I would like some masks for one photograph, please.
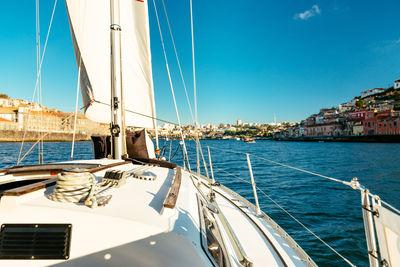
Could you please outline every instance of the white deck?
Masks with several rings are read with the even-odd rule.
[[[146,181],[130,177],[124,186],[108,190],[104,195],[113,195],[108,205],[92,209],[82,205],[54,202],[46,197],[54,187],[43,189],[17,197],[4,195],[0,200],[0,224],[11,223],[72,223],[72,234],[70,256],[70,260],[0,260],[0,266],[46,266],[58,264],[73,266],[99,266],[103,265],[126,266],[213,266],[201,244],[199,209],[197,200],[198,190],[188,172],[182,170],[182,181],[175,209],[164,208],[163,203],[172,184],[176,170],[158,167],[154,167],[150,170],[157,175],[156,181]],[[264,219],[257,217],[251,207],[240,210],[229,200],[239,198],[218,186],[216,201],[222,213],[228,221],[245,253],[255,266],[305,266],[305,262],[301,260],[301,256],[289,239],[281,237],[282,233],[275,226]],[[227,233],[221,232],[230,257],[229,261],[234,265],[238,263],[237,255],[233,251],[233,246],[227,237]],[[136,166],[128,163],[111,169],[130,170]],[[96,160],[91,162],[109,164],[116,161],[106,160]],[[99,180],[104,176],[105,170],[94,174]],[[0,180],[9,179],[11,175],[0,175]],[[203,185],[200,189],[206,194],[209,189]],[[241,205],[249,206],[240,199]]]

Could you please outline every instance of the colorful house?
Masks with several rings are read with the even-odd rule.
[[[364,120],[363,124],[364,128],[364,135],[399,135],[400,133],[400,118],[398,113],[396,112],[382,112],[384,113],[377,114],[375,117]]]

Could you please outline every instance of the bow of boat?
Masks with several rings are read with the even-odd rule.
[[[75,165],[92,164],[91,172],[99,185],[112,171],[126,174],[125,181],[121,185],[113,184],[98,195],[96,206],[89,203],[68,203],[57,201],[52,197],[58,180],[54,174],[55,165],[49,165],[48,169],[41,167],[40,175],[33,170],[14,172],[10,170],[0,173],[0,179],[7,188],[1,194],[0,203],[1,223],[0,250],[1,265],[12,266],[27,264],[40,266],[46,265],[95,266],[107,265],[126,266],[270,266],[311,266],[316,265],[290,236],[285,233],[276,223],[265,214],[257,214],[255,207],[248,201],[229,189],[221,185],[214,186],[211,195],[209,180],[179,167],[171,168],[147,164],[145,165],[115,160],[102,159],[65,163]],[[27,238],[28,234],[39,230],[29,230],[30,226],[46,233],[53,226],[67,225],[69,235],[64,237],[63,248],[56,253],[51,247],[56,246],[57,238],[31,244],[32,238],[25,244],[20,240],[7,239],[9,232],[18,231]],[[17,184],[13,187],[12,183],[33,179],[39,181],[21,186]]]

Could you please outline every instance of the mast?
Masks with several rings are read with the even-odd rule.
[[[112,141],[112,149],[113,147],[112,155],[114,159],[121,159],[126,153],[125,127],[124,116],[124,107],[122,83],[121,64],[121,35],[120,16],[120,6],[119,0],[110,0],[110,12],[111,24],[110,28],[111,48],[111,117],[112,121],[110,126]]]

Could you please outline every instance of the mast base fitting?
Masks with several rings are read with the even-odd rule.
[[[120,127],[117,125],[112,125],[111,128],[111,135],[115,137],[118,137],[120,132]]]
[[[213,192],[209,192],[208,196],[210,201],[210,202],[214,202],[216,197],[215,193]]]
[[[161,150],[158,148],[155,149],[155,153],[158,159],[159,157],[160,159]]]

